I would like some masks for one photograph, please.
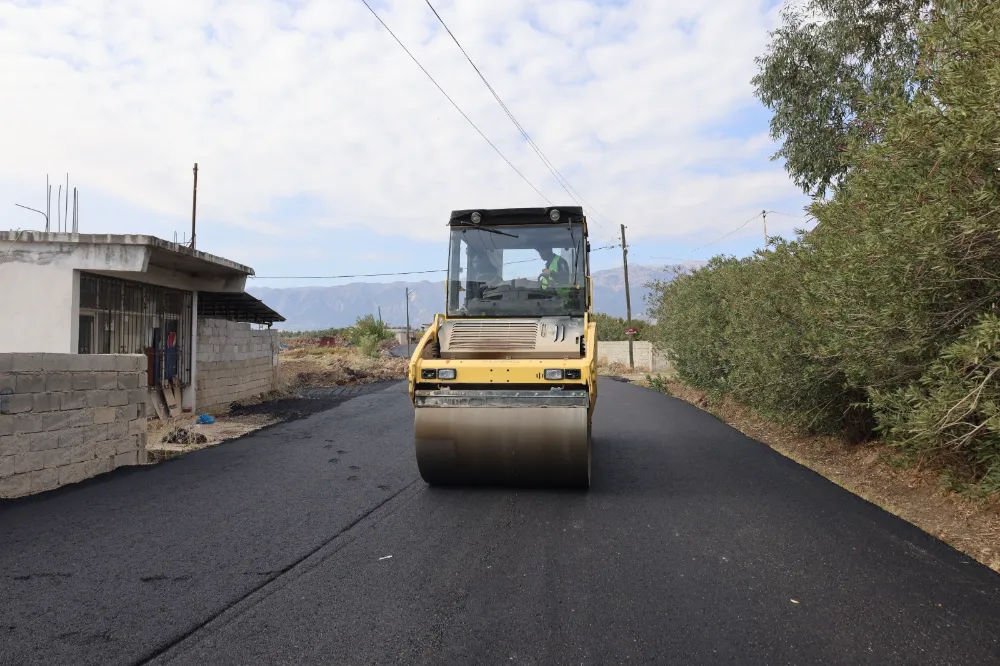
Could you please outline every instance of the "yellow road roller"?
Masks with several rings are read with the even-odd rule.
[[[409,367],[409,392],[414,408],[415,452],[420,474],[428,484],[512,485],[589,487],[591,472],[591,424],[597,396],[596,324],[593,320],[587,221],[581,207],[560,206],[544,208],[488,209],[452,211],[449,222],[449,254],[445,313],[438,314],[415,348]]]

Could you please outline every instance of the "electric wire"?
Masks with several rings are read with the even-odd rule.
[[[429,0],[425,0],[425,2],[472,67],[525,140],[560,185],[575,202],[591,209],[591,211],[611,222],[607,217],[597,211],[595,207],[590,204],[583,197],[559,171],[529,135],[504,102],[466,51],[434,6]],[[595,222],[600,226],[600,221],[595,218]]]
[[[367,0],[361,0],[373,15],[414,62],[465,119],[507,164],[538,194],[550,205],[554,204],[512,163],[482,131],[444,90],[434,78],[388,26],[372,7]]]

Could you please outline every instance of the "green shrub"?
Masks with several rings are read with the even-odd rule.
[[[1000,81],[1000,44],[994,27],[1000,24],[1000,3],[968,0],[941,3],[939,15],[920,31],[919,89],[910,101],[897,100],[889,117],[880,117],[879,141],[857,140],[843,154],[850,168],[829,199],[814,201],[815,228],[790,243],[776,238],[767,252],[744,259],[716,257],[705,268],[655,286],[651,306],[658,323],[649,335],[671,355],[680,379],[711,392],[728,393],[767,416],[821,431],[846,433],[857,439],[876,432],[894,444],[911,460],[939,459],[955,475],[975,479],[983,491],[1000,492],[1000,441],[996,409],[1000,396],[997,342],[1000,329],[996,316],[1000,301],[1000,108],[996,102]]]
[[[353,346],[359,347],[365,344],[373,344],[377,346],[380,342],[393,338],[393,334],[386,323],[378,320],[372,315],[365,315],[367,316],[357,318],[355,325],[347,329],[346,334],[347,338]]]
[[[595,313],[593,317],[597,325],[597,334],[598,340],[611,341],[623,341],[629,339],[625,332],[628,328],[627,321],[623,318],[614,316],[603,313]],[[632,337],[636,340],[644,340],[649,326],[648,322],[642,320],[632,319],[632,327],[636,329],[636,334]]]

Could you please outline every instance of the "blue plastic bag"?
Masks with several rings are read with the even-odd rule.
[[[198,418],[198,424],[211,424],[215,422],[215,418],[210,415],[206,414],[201,414]]]

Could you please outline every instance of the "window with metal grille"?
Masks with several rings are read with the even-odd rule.
[[[190,385],[190,356],[192,329],[192,293],[173,289],[81,272],[80,287],[80,321],[78,351],[82,354],[145,354],[148,360],[148,381],[151,386],[177,379],[182,386]]]

